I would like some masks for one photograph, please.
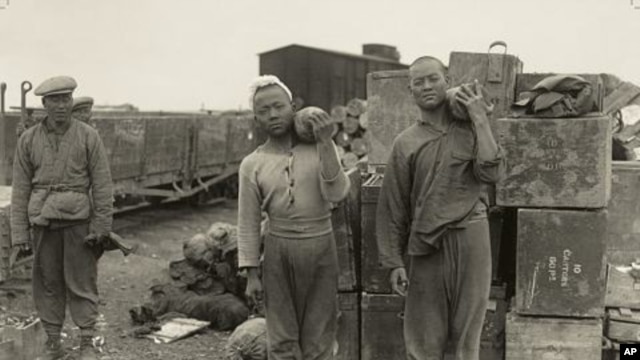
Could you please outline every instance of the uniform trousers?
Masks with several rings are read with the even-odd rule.
[[[42,227],[38,226],[34,227],[34,240],[33,295],[36,309],[48,334],[58,334],[64,323],[67,304],[73,321],[81,330],[82,335],[92,335],[98,313],[98,304],[97,273],[98,256],[93,249],[85,244],[84,239],[89,233],[89,223],[83,223],[59,228]]]
[[[337,329],[337,313],[338,263],[336,246],[333,232],[326,235],[309,238],[287,238],[268,234],[264,243],[263,279],[265,295],[265,304],[268,350],[268,360],[318,360],[333,359],[333,347]]]
[[[450,229],[443,235],[441,248],[433,253],[423,256],[414,256],[410,257],[409,284],[405,306],[404,333],[408,360],[442,360],[448,347],[447,353],[454,354],[454,360],[479,360],[480,338],[489,298],[491,282],[491,249],[488,223],[486,218],[469,221],[465,227]]]

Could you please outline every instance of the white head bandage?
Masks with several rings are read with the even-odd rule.
[[[289,88],[277,77],[273,75],[264,75],[260,76],[253,80],[249,88],[250,91],[249,104],[250,109],[253,109],[254,98],[257,91],[267,86],[276,85],[280,87],[285,91],[288,96],[289,100],[292,101],[292,94]]]

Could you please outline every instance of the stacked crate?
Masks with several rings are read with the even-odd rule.
[[[607,343],[604,353],[603,359],[619,359],[619,343],[640,343],[640,266],[638,262],[640,258],[640,194],[638,190],[640,185],[640,162],[614,162],[612,168],[612,193],[608,208],[609,214],[609,241],[605,250],[608,264],[607,281],[605,300],[607,311],[605,326],[605,336]]]
[[[551,358],[582,359],[600,359],[605,286],[605,248],[607,239],[608,215],[606,208],[610,196],[611,176],[611,123],[609,117],[596,113],[576,118],[504,118],[497,122],[498,141],[504,150],[507,162],[506,178],[497,185],[497,205],[517,209],[516,295],[513,308],[506,321],[506,360],[529,360]],[[532,76],[542,79],[543,75],[525,75],[522,82]]]
[[[332,223],[337,246],[339,269],[339,287],[338,302],[339,306],[336,360],[355,360],[360,359],[360,350],[359,346],[360,340],[359,330],[360,326],[359,285],[360,281],[359,268],[359,259],[361,231],[360,224],[360,172],[356,169],[352,169],[347,172],[351,182],[350,191],[346,199],[335,207],[332,212]]]

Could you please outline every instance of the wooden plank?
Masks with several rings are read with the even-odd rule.
[[[603,112],[607,114],[611,113],[627,105],[633,101],[640,96],[640,88],[632,83],[628,82],[623,82],[620,86],[604,99],[604,108]]]
[[[602,208],[606,206],[610,196],[611,178],[611,131],[610,118],[603,116],[590,116],[578,118],[546,119],[534,118],[508,118],[497,120],[498,141],[504,150],[507,164],[505,178],[497,184],[497,204],[501,206],[524,207]]]
[[[38,319],[23,327],[5,326],[3,334],[3,340],[12,340],[14,343],[14,349],[17,355],[18,356],[11,360],[32,360],[37,358],[44,349],[44,345],[46,341],[46,336],[41,321]]]
[[[359,229],[359,214],[355,212],[355,208],[359,208],[360,196],[360,173],[355,169],[347,173],[351,182],[351,187],[346,199],[338,205],[332,212],[332,225],[338,253],[339,273],[339,291],[354,291],[358,289],[357,258],[359,251],[359,236],[360,230],[355,228],[356,225]]]
[[[204,117],[197,119],[196,125],[197,133],[197,151],[196,155],[198,168],[205,166],[224,165],[226,158],[225,146],[228,135],[228,128],[227,123],[230,119],[219,116],[214,117]]]
[[[373,165],[386,164],[395,137],[418,120],[420,112],[407,88],[409,79],[407,70],[396,70],[394,71],[381,71],[368,74],[367,79],[367,111],[368,115],[371,151],[369,155],[369,163]]]
[[[604,257],[607,222],[607,210],[593,211],[582,211],[539,209],[520,209],[518,213],[517,266],[515,311],[520,314],[552,316],[595,317],[602,315],[604,309],[605,275]]]
[[[377,242],[378,232],[376,229],[376,219],[377,203],[380,190],[382,183],[382,175],[376,174],[367,180],[362,187],[362,238],[361,263],[362,289],[369,293],[375,293],[390,294],[392,291],[389,281],[389,269],[380,268],[378,257],[378,249]],[[405,263],[408,267],[408,260],[405,256]]]
[[[16,129],[20,119],[19,113],[5,113],[5,116],[0,118],[0,185],[11,185],[13,160],[17,142]]]
[[[364,293],[362,295],[361,314],[362,318],[361,337],[361,360],[403,360],[406,358],[403,334],[404,298],[397,295],[370,294]]]
[[[359,324],[360,306],[358,297],[358,293],[341,293],[338,295],[339,307],[338,325],[337,336],[337,353],[335,357],[336,360],[360,360],[360,335]]]
[[[506,359],[513,360],[544,360],[548,359],[569,360],[600,360],[602,343],[602,321],[598,319],[581,319],[543,318],[524,317],[509,313],[506,319]]]
[[[613,162],[611,182],[611,198],[608,205],[609,216],[608,237],[606,256],[609,263],[617,265],[628,265],[640,257],[640,190],[640,162]]]
[[[205,328],[211,324],[209,322],[186,318],[175,318],[162,325],[160,330],[146,336],[147,337],[159,343],[170,343],[179,340],[195,333]]]
[[[610,307],[620,307],[634,309],[640,309],[640,279],[636,279],[629,273],[630,267],[608,266],[605,301],[605,306]]]
[[[229,119],[231,126],[229,132],[228,143],[229,141],[229,153],[227,156],[227,163],[239,163],[244,157],[250,153],[259,145],[260,137],[255,127],[255,122],[252,113],[244,111],[245,112],[232,112],[223,114],[224,117]]]
[[[494,210],[489,212],[488,218],[489,220],[489,224],[491,247],[492,275],[492,282],[497,283],[503,280],[499,271],[499,267],[501,255],[502,233],[504,220],[503,215],[505,213],[498,208],[494,208]]]
[[[640,342],[640,311],[632,311],[630,315],[621,315],[621,309],[608,309],[607,314],[608,315],[606,332],[605,336],[610,339],[623,343],[636,343]]]
[[[20,357],[15,348],[15,342],[12,340],[8,340],[0,342],[0,360],[15,360],[19,358]]]
[[[12,245],[11,238],[10,220],[11,186],[0,186],[0,283],[10,278]]]

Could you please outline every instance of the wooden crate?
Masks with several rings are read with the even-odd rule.
[[[598,319],[539,318],[519,316],[509,312],[506,321],[506,360],[541,360],[545,359],[580,360],[601,360],[602,343],[602,321]]]
[[[536,84],[545,78],[557,74],[553,73],[522,73],[517,75],[516,80],[516,102],[520,97],[520,95],[524,92],[530,91]],[[598,106],[598,110],[603,111],[603,105],[605,88],[601,74],[576,74],[590,83],[595,94],[595,102]]]
[[[508,309],[508,304],[506,292],[506,285],[500,285],[498,286],[492,286],[490,296],[489,302],[481,336],[480,360],[499,360],[504,358],[505,348],[505,326],[506,316]]]
[[[362,320],[361,331],[361,360],[402,360],[406,359],[403,332],[404,298],[398,295],[378,294],[371,294],[363,293],[361,303],[361,316]]]
[[[502,276],[499,271],[499,267],[501,256],[502,239],[504,219],[504,213],[501,208],[495,207],[488,214],[489,223],[491,246],[492,274],[492,283],[499,283],[503,281]]]
[[[10,216],[11,188],[10,186],[0,186],[0,282],[6,281],[10,276],[10,257],[12,249],[11,244]]]
[[[605,331],[605,336],[610,339],[620,343],[636,343],[640,342],[640,311],[627,309],[613,308],[607,309],[607,319]]]
[[[517,313],[535,315],[552,316],[596,317],[602,315],[604,310],[605,274],[604,250],[607,233],[607,210],[589,211],[555,210],[547,209],[519,209],[518,216],[516,298],[515,308]]]
[[[374,174],[363,183],[362,188],[362,218],[361,267],[362,290],[369,293],[375,293],[390,294],[392,291],[389,281],[390,270],[381,267],[379,263],[378,254],[376,223],[377,202],[383,179],[381,174]],[[405,255],[405,264],[408,269],[408,259]]]
[[[611,339],[607,339],[604,341],[607,341],[608,345],[604,346],[602,352],[602,360],[620,360],[620,344],[610,340]]]
[[[337,336],[338,349],[336,356],[336,360],[360,360],[360,329],[359,322],[360,310],[359,293],[339,293],[338,297],[339,305],[338,327]]]
[[[380,294],[372,294],[362,293],[362,336],[362,360],[371,359],[405,359],[405,352],[403,332],[403,323],[404,299],[398,295]],[[492,286],[490,300],[485,318],[481,337],[480,360],[500,360],[504,357],[505,319],[508,305],[506,298],[506,286]],[[454,353],[448,348],[444,360],[454,360]]]
[[[618,266],[608,266],[607,276],[605,302],[605,306],[610,307],[620,307],[640,310],[640,279],[636,279],[623,268],[618,269]]]
[[[609,240],[607,244],[607,261],[612,264],[627,265],[640,257],[640,190],[640,162],[616,162],[612,164],[611,197],[608,207],[609,215]]]
[[[33,322],[23,327],[17,328],[13,326],[5,326],[2,330],[2,341],[6,343],[0,351],[7,351],[10,357],[6,357],[7,360],[33,360],[42,354],[46,340],[46,336],[41,321],[38,319]],[[12,347],[8,344],[12,342]],[[0,354],[5,355],[4,353],[0,352]]]
[[[494,110],[490,120],[493,128],[495,129],[495,120],[507,116],[513,103],[515,98],[516,78],[522,71],[523,64],[519,58],[513,55],[492,53],[451,52],[449,60],[449,74],[451,81],[451,86],[458,86],[465,83],[472,83],[477,79],[479,83],[483,85],[487,92],[490,100],[495,105]]]
[[[367,112],[369,120],[369,126],[367,132],[370,143],[370,151],[368,155],[369,164],[373,165],[386,164],[395,137],[418,120],[420,116],[420,112],[407,88],[409,83],[408,70],[372,72],[367,75]]]
[[[497,184],[497,202],[498,206],[517,207],[599,208],[606,207],[610,196],[611,178],[611,129],[610,120],[607,116],[596,115],[577,118],[505,118],[497,121],[498,142],[504,148],[507,164],[505,178]]]
[[[346,199],[338,205],[332,212],[332,224],[337,245],[339,268],[339,291],[347,292],[359,290],[359,280],[358,268],[359,260],[358,256],[360,247],[360,218],[359,214],[360,202],[360,182],[361,176],[357,169],[353,169],[348,172],[351,183],[350,191]]]

